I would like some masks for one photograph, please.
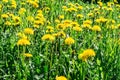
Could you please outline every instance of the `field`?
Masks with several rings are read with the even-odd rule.
[[[120,4],[118,4],[116,0],[109,2],[104,3],[102,2],[98,2],[94,4],[92,3],[84,3],[80,0],[0,0],[0,80],[120,80]]]

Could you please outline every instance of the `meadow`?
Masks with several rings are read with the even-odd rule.
[[[0,0],[0,80],[120,80],[120,4],[115,0],[108,2],[104,3],[99,1],[96,4],[84,2],[80,0]]]

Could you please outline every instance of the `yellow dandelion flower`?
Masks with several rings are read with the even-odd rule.
[[[9,17],[14,17],[14,14],[10,13],[9,14],[8,13]]]
[[[115,5],[117,6],[115,7],[120,8],[120,5],[118,4]]]
[[[109,19],[107,22],[107,24],[112,24],[110,23],[115,24],[116,22],[116,21],[112,19]]]
[[[0,13],[2,10],[2,5],[0,3]]]
[[[58,35],[59,34],[56,33],[52,34],[54,37],[58,37]]]
[[[74,27],[79,26],[78,22],[72,21],[74,22],[71,22],[72,27]]]
[[[120,29],[120,24],[118,24],[117,27],[118,28]]]
[[[27,39],[27,36],[23,33],[19,32],[18,34],[17,32],[17,36],[23,39]]]
[[[92,29],[91,25],[89,24],[83,24],[82,27],[85,28]]]
[[[40,9],[36,12],[42,14],[42,10]]]
[[[52,23],[49,21],[46,22],[48,26],[49,25]]]
[[[44,10],[47,14],[50,10],[50,8],[49,7],[45,7]]]
[[[83,8],[83,6],[78,6],[77,8],[80,10],[84,9]]]
[[[49,29],[53,30],[55,28],[51,26],[47,26],[47,29]]]
[[[47,26],[47,28],[46,32],[48,33],[51,32],[49,33],[54,32],[54,28],[51,26]]]
[[[84,54],[79,54],[78,57],[79,59],[83,59],[81,60],[86,62],[88,57],[89,56],[85,56]]]
[[[24,31],[24,33],[29,34],[34,34],[34,30],[31,28],[25,28]]]
[[[84,52],[80,54],[79,53],[78,58],[84,60],[82,61],[87,61],[88,57],[91,57],[96,55],[93,49],[87,49],[83,51]]]
[[[67,10],[67,6],[62,6],[63,11],[64,10]]]
[[[60,20],[59,19],[55,19],[55,23],[60,23]]]
[[[63,23],[68,24],[69,24],[73,21],[69,20],[64,20]]]
[[[111,23],[114,24],[117,22],[115,20],[111,20]]]
[[[44,25],[44,22],[41,20],[34,20],[34,24],[39,25]]]
[[[77,32],[82,31],[82,28],[77,26],[72,28],[74,29],[72,30],[79,31]]]
[[[117,29],[117,26],[113,25],[109,25],[111,26],[107,26],[107,28],[112,29]]]
[[[19,16],[13,16],[12,18],[15,23],[20,22],[21,22],[21,20]]]
[[[17,5],[16,1],[14,0],[12,0],[11,3],[11,8],[12,8],[16,9]]]
[[[61,24],[57,24],[56,28],[59,30],[64,30],[66,27],[65,28],[64,24],[60,23]]]
[[[76,12],[78,10],[76,8],[72,7],[70,8],[68,8],[67,11],[70,12]]]
[[[94,20],[98,23],[103,23],[108,21],[109,20],[103,17],[99,17],[101,18]]]
[[[101,8],[103,4],[103,3],[99,1],[98,3]]]
[[[7,3],[9,1],[7,0],[2,0],[2,2]]]
[[[33,55],[29,53],[24,53],[24,56],[27,57],[32,57]]]
[[[99,8],[96,8],[92,11],[97,12],[99,11]]]
[[[75,43],[75,40],[71,37],[69,37],[65,39],[65,44],[70,45]]]
[[[6,14],[2,14],[1,17],[3,18],[7,18],[10,17]]]
[[[101,30],[100,26],[96,25],[95,24],[92,28],[93,31],[101,31]]]
[[[1,10],[2,6],[0,3],[0,8]]]
[[[42,13],[38,13],[35,18],[35,19],[39,19],[44,18],[43,14]]]
[[[63,23],[64,28],[71,27],[72,25],[71,26],[72,21],[70,20],[64,20]]]
[[[28,16],[26,19],[31,22],[35,21],[33,20],[35,19],[31,16]]]
[[[94,17],[94,15],[95,14],[91,13],[86,14],[90,17]]]
[[[18,12],[20,14],[24,14],[26,11],[26,9],[24,8],[20,8]]]
[[[83,21],[83,24],[92,24],[92,21],[90,20],[87,20]]]
[[[56,80],[66,80],[68,79],[64,76],[56,76]]]
[[[19,40],[18,39],[17,45],[30,45],[30,41],[24,38],[23,38]]]
[[[39,28],[39,25],[38,24],[34,24],[33,27],[35,28]]]
[[[38,8],[39,6],[37,2],[35,1],[29,1],[31,2],[27,1],[35,8]]]
[[[107,8],[108,11],[113,11],[113,9],[111,8]]]
[[[107,6],[110,7],[111,7],[111,2],[107,2]]]
[[[45,34],[42,38],[42,40],[47,40],[54,41],[55,39],[55,37],[53,35],[49,34]]]
[[[19,26],[20,24],[20,22],[17,22],[13,23],[13,26]]]
[[[59,15],[59,19],[64,19],[64,15]]]
[[[118,17],[120,20],[120,15]]]
[[[62,31],[61,31],[57,33],[57,36],[64,38],[66,37],[66,34]]]
[[[116,0],[112,0],[115,2],[113,3],[118,3],[118,1]]]
[[[12,23],[10,21],[6,21],[5,24],[5,25],[10,26]]]
[[[86,49],[83,53],[88,55],[89,56],[95,56],[95,53],[93,49]]]

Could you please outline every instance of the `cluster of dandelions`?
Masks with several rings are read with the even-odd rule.
[[[119,20],[118,22],[116,19],[117,18],[110,18],[111,15],[107,16],[108,13],[114,13],[114,7],[116,7],[116,10],[119,11],[120,9],[120,5],[113,2],[109,2],[106,4],[101,3],[103,2],[98,2],[97,6],[90,7],[85,7],[77,3],[69,3],[61,7],[63,12],[65,12],[65,14],[61,14],[56,17],[55,18],[53,21],[50,21],[50,19],[43,15],[49,15],[47,14],[51,11],[49,7],[44,7],[41,9],[39,9],[39,5],[40,1],[38,0],[33,0],[19,1],[22,3],[17,3],[17,1],[13,0],[2,0],[2,3],[4,4],[0,4],[0,12],[2,13],[1,16],[0,16],[3,21],[3,26],[4,26],[8,28],[14,27],[12,28],[18,28],[17,33],[18,40],[16,44],[19,46],[17,47],[22,46],[24,49],[26,46],[30,46],[32,42],[31,38],[33,38],[34,34],[39,34],[42,36],[38,38],[44,42],[47,41],[54,42],[58,40],[56,39],[62,39],[63,43],[67,46],[71,46],[70,47],[75,44],[79,39],[80,38],[75,35],[78,35],[85,32],[85,31],[92,32],[98,35],[98,34],[102,37],[103,32],[105,29],[110,30],[116,30],[120,28]],[[97,54],[94,50],[95,49],[85,49],[83,52],[78,55],[78,58],[84,62],[88,62],[86,61],[89,60],[90,57],[95,57],[96,53]],[[32,53],[30,53],[26,51],[23,50],[22,54],[26,57],[33,57]],[[10,12],[4,11],[4,5],[7,5],[7,7],[10,11],[11,9],[16,10],[17,10],[16,13],[15,13],[11,11]],[[67,80],[67,78],[63,76],[56,76],[56,80]],[[39,31],[40,29],[41,33],[36,33],[37,29]],[[82,13],[86,10],[88,10],[88,12],[84,13]],[[23,6],[17,8],[18,4],[19,5]],[[30,13],[31,9],[35,10],[32,13],[31,11]],[[118,15],[118,18],[120,18],[120,15]],[[67,15],[69,14],[72,15],[72,16]],[[28,8],[31,7],[30,9]],[[66,18],[69,17],[71,18]],[[43,30],[43,34],[42,32]]]
[[[16,35],[21,39],[18,40],[17,45],[20,46],[26,46],[31,44],[31,43],[28,37],[29,35],[33,35],[34,34],[34,30],[31,28],[25,28],[23,32],[20,32]],[[25,52],[27,51],[23,51],[24,56],[27,57],[32,57],[32,54],[28,53]],[[27,35],[28,35],[28,36],[27,37]]]

